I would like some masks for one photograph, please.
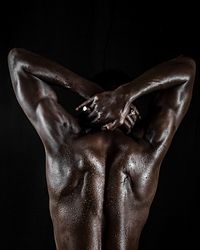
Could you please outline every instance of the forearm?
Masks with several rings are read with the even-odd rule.
[[[139,97],[154,91],[159,90],[165,89],[184,84],[188,84],[193,81],[188,80],[193,77],[195,73],[195,64],[193,60],[189,58],[183,57],[178,57],[178,58],[168,61],[157,66],[149,70],[139,77],[132,81],[128,83],[121,86],[115,90],[117,94],[123,95],[128,102],[132,102]]]
[[[81,77],[77,74],[57,63],[35,54],[27,51],[23,49],[13,49],[9,54],[9,61],[12,61],[13,68],[15,67],[28,73],[32,75],[49,83],[57,84],[70,89],[75,92],[86,98],[88,98],[97,93],[103,91],[100,87],[94,83]]]

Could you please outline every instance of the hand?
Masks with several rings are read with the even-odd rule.
[[[128,134],[130,134],[135,124],[138,119],[141,119],[141,117],[136,107],[135,107],[132,103],[130,107],[130,111],[129,113],[126,117],[123,126],[122,124],[122,128],[125,128],[126,131],[124,131]],[[106,130],[107,128],[105,124],[102,128],[104,129],[104,126]]]
[[[97,123],[102,124],[102,129],[114,130],[115,129],[120,126],[124,124],[125,126],[129,128],[135,123],[136,119],[139,115],[138,111],[137,110],[134,106],[127,102],[123,95],[117,94],[113,91],[107,91],[96,95],[84,102],[78,107],[75,109],[78,110],[82,109],[82,111],[86,113],[91,120],[92,123]],[[129,113],[132,109],[132,113],[130,117]],[[131,117],[132,116],[135,116],[135,118]]]

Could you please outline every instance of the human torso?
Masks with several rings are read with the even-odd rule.
[[[141,231],[146,221],[151,203],[155,193],[157,182],[158,174],[154,167],[159,162],[153,161],[148,147],[145,143],[141,142],[140,143],[118,131],[113,132],[99,132],[93,133],[70,140],[60,146],[56,154],[46,156],[47,174],[47,180],[50,199],[50,211],[54,227],[54,231],[57,248],[59,250],[73,249],[82,250],[86,249],[97,250],[109,249],[118,250],[129,249],[136,250],[138,246],[138,242]]]

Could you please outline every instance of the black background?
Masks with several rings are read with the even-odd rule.
[[[197,66],[197,73],[192,102],[188,112],[176,134],[170,149],[162,165],[157,193],[151,209],[150,215],[141,237],[140,250],[147,250],[198,249],[198,233],[199,209],[197,205],[199,201],[198,187],[199,177],[200,136],[199,127],[200,120],[199,107],[199,75],[200,49],[199,28],[200,18],[195,6],[191,2],[186,5],[181,4],[175,8],[175,3],[162,2],[158,5],[132,2],[132,7],[128,1],[81,1],[75,0],[62,3],[57,1],[52,4],[48,1],[21,2],[11,3],[1,7],[0,28],[0,113],[1,117],[0,142],[0,201],[1,215],[0,224],[1,229],[0,250],[16,249],[25,250],[51,250],[55,249],[51,222],[48,207],[48,198],[45,177],[45,163],[43,146],[37,134],[24,114],[17,102],[12,88],[7,66],[7,54],[12,47],[22,47],[52,59],[58,62],[85,77],[90,78],[96,74],[105,70],[121,70],[133,78],[137,76],[147,69],[156,64],[181,54],[190,56],[196,60]],[[76,100],[70,95],[64,101],[70,108]]]

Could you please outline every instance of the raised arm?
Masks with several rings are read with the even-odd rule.
[[[157,90],[163,90],[167,89],[171,87],[180,86],[182,85],[182,88],[188,88],[192,91],[196,67],[193,59],[181,56],[163,63],[153,68],[146,72],[136,79],[130,82],[119,87],[116,91],[121,94],[126,98],[127,102],[132,102],[136,99],[141,96]]]
[[[12,49],[8,56],[8,63],[13,87],[17,100],[30,121],[38,133],[46,149],[54,150],[70,135],[77,133],[80,129],[75,119],[58,103],[56,94],[51,87],[49,83],[58,84],[71,89],[86,98],[90,97],[92,95],[97,93],[102,90],[99,86],[81,77],[60,65],[35,54],[22,49]]]
[[[157,99],[152,107],[152,112],[151,117],[146,127],[144,138],[149,141],[150,144],[155,145],[163,145],[167,148],[167,142],[170,142],[176,130],[187,111],[191,99],[196,67],[194,62],[191,58],[183,57],[182,56],[161,64],[149,70],[136,79],[119,87],[115,91],[97,94],[84,103],[94,109],[93,115],[100,114],[99,117],[98,122],[107,123],[107,129],[113,130],[123,124],[125,118],[130,109],[130,104],[139,97],[155,91],[158,93]]]
[[[131,82],[119,87],[116,91],[119,94],[123,95],[126,100],[129,104],[141,96],[157,90],[157,95],[151,108],[152,110],[149,122],[146,125],[146,130],[144,137],[154,146],[168,148],[174,134],[187,111],[191,100],[196,68],[195,62],[190,58],[183,57],[179,57],[161,64],[151,69],[132,82]]]
[[[16,66],[30,74],[46,82],[60,85],[64,87],[68,88],[82,96],[86,99],[99,92],[101,92],[104,90],[100,86],[82,77],[66,68],[59,64],[46,58],[21,48],[12,49],[9,54],[8,58],[10,69]]]

